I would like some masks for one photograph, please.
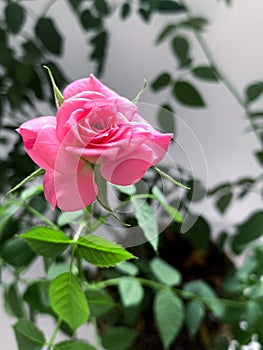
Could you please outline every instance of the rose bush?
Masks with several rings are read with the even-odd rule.
[[[56,116],[42,116],[23,123],[18,130],[23,139],[25,149],[35,163],[46,170],[44,177],[44,192],[47,200],[54,209],[56,205],[64,211],[74,211],[84,208],[95,200],[98,192],[98,188],[95,179],[95,165],[99,170],[100,176],[113,184],[122,185],[130,185],[140,180],[148,168],[160,161],[166,153],[170,141],[173,135],[161,133],[155,129],[138,114],[137,106],[126,98],[120,96],[91,75],[89,78],[81,79],[69,84],[64,91],[63,95],[64,101],[58,111]]]

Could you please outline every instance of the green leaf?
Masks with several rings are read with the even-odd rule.
[[[6,193],[5,198],[11,194],[16,191],[23,186],[28,182],[33,180],[42,175],[45,173],[45,170],[40,168],[38,169],[28,176],[17,185],[8,192]]]
[[[167,290],[160,290],[156,295],[154,301],[154,315],[158,330],[164,349],[168,350],[178,335],[182,327],[184,318],[184,307],[182,301],[175,295],[171,291]]]
[[[34,252],[38,254],[50,257],[55,257],[61,254],[69,245],[72,241],[60,231],[52,228],[44,227],[39,226],[32,229],[27,232],[20,235],[20,237],[26,241]]]
[[[77,278],[73,274],[69,273],[63,273],[57,277],[51,282],[49,292],[50,303],[52,308],[59,316],[63,320],[70,326],[73,331],[74,331],[81,325],[87,322],[89,315],[89,310],[87,302],[85,295]]]
[[[211,240],[210,239],[211,232],[210,227],[207,221],[201,216],[200,216],[192,227],[186,232],[185,236],[193,245],[199,249],[204,249],[204,250],[208,249]]]
[[[215,292],[207,283],[202,280],[196,280],[189,282],[185,283],[183,288],[184,290],[192,293],[202,298],[203,303],[208,306],[217,317],[222,317],[224,313],[224,308],[222,303]]]
[[[144,295],[144,291],[140,283],[136,278],[132,277],[122,277],[118,285],[120,296],[124,307],[129,307],[137,305],[142,301]]]
[[[258,323],[261,323],[262,317],[261,302],[260,302],[253,300],[248,300],[248,301],[245,308],[243,318],[244,316],[244,320],[248,323],[249,330],[250,329],[254,330]]]
[[[126,350],[131,349],[131,347],[134,343],[139,334],[139,333],[136,329],[132,328],[124,327],[120,326],[118,327],[114,327],[110,328],[107,330],[102,335],[102,344],[105,349],[110,350]]]
[[[159,124],[163,132],[171,133],[171,132],[175,134],[175,117],[173,109],[170,104],[165,104],[161,106],[160,106],[157,117],[158,121]]]
[[[181,273],[176,269],[160,258],[156,257],[150,262],[150,267],[151,271],[154,275],[157,280],[162,283],[169,286],[177,286],[181,284],[182,278]]]
[[[5,306],[12,316],[16,316],[17,318],[21,318],[25,315],[25,311],[23,303],[23,299],[19,293],[16,283],[11,284],[4,294],[5,304]]]
[[[39,194],[43,192],[43,187],[42,185],[38,185],[36,186],[31,186],[25,189],[21,192],[20,198],[24,201],[31,199]]]
[[[18,237],[14,237],[10,239],[9,239],[3,243],[0,250],[0,254],[5,261],[9,264],[17,268],[22,268],[28,266],[30,263],[35,257],[35,255],[27,244],[27,243],[22,240]]]
[[[124,3],[121,7],[121,18],[124,20],[130,15],[131,11],[131,7],[129,3],[128,2]]]
[[[263,111],[257,111],[253,112],[249,112],[248,115],[249,117],[254,119],[255,118],[263,118]]]
[[[158,91],[168,86],[171,80],[171,77],[169,73],[165,72],[163,73],[162,73],[151,83],[151,87],[154,91]]]
[[[178,60],[179,64],[180,67],[184,67],[189,65],[191,63],[191,59],[189,56],[189,43],[187,39],[185,37],[181,36],[175,36],[171,42],[172,51]]]
[[[185,12],[186,10],[185,6],[182,5],[175,1],[169,0],[160,0],[158,3],[158,9],[160,13],[174,13]]]
[[[217,209],[219,210],[221,214],[223,214],[229,206],[231,202],[233,197],[233,193],[232,192],[224,194],[217,199],[216,204]]]
[[[159,34],[156,40],[156,44],[159,44],[165,40],[168,36],[172,34],[177,27],[175,24],[168,24]]]
[[[21,29],[25,21],[25,12],[23,7],[19,4],[14,2],[11,2],[6,6],[5,11],[5,17],[6,23],[9,29],[15,34],[17,34]]]
[[[115,305],[114,301],[108,293],[102,289],[88,288],[85,293],[87,298],[90,309],[91,316],[97,318],[102,316],[109,312]]]
[[[30,308],[31,311],[36,311],[40,313],[50,313],[51,309],[49,301],[48,292],[50,283],[46,280],[38,280],[29,286],[26,291],[24,295],[24,299],[28,304]]]
[[[224,193],[229,192],[231,191],[231,187],[232,188],[230,183],[226,182],[226,183],[221,184],[213,188],[209,191],[209,195],[213,195],[219,192],[220,194],[220,192]]]
[[[185,81],[177,81],[174,86],[173,93],[174,97],[180,102],[184,105],[194,107],[204,107],[205,103],[201,95],[200,94],[193,85]]]
[[[64,341],[57,344],[55,346],[54,350],[97,350],[93,346],[83,341],[77,340],[70,340],[68,341]]]
[[[203,31],[205,26],[208,24],[208,20],[206,18],[200,17],[194,17],[180,23],[179,26],[182,27],[189,29],[191,29],[195,31],[199,32]]]
[[[158,245],[158,233],[159,235],[158,225],[156,220],[155,215],[150,205],[146,202],[142,200],[138,199],[132,199],[132,203],[134,207],[134,211],[135,209],[134,215],[138,223],[143,232],[145,237],[147,240],[152,246],[155,251],[157,251]]]
[[[54,22],[52,18],[45,17],[41,17],[36,24],[35,31],[36,34],[46,49],[52,53],[57,55],[61,55],[62,51],[62,47],[63,39],[58,31]]]
[[[30,321],[25,319],[20,319],[13,327],[17,341],[18,347],[19,350],[38,350],[42,349],[42,348],[45,343],[45,337],[42,331],[34,324]]]
[[[36,63],[40,61],[41,57],[42,54],[40,49],[38,47],[35,42],[31,40],[26,40],[22,45],[24,52],[24,61],[30,63]]]
[[[245,93],[246,103],[248,104],[257,99],[263,92],[263,84],[262,82],[259,82],[252,84],[246,87]]]
[[[48,271],[47,276],[48,279],[51,280],[55,279],[58,275],[63,274],[61,273],[69,272],[70,268],[69,264],[65,262],[60,262],[62,263],[56,263],[51,266]]]
[[[218,81],[218,78],[213,67],[207,66],[201,66],[194,68],[192,71],[193,75],[197,78],[212,82],[214,81],[214,82]]]
[[[53,90],[55,100],[57,109],[59,109],[62,104],[63,104],[64,100],[62,93],[61,93],[56,84],[53,76],[51,71],[48,67],[44,65],[43,67],[46,69],[47,69],[49,75]]]
[[[261,166],[263,166],[263,151],[258,151],[254,153],[256,154],[255,155],[257,159]]]
[[[100,15],[105,16],[109,14],[110,13],[110,9],[108,3],[104,0],[95,0],[94,5],[97,10],[98,11]]]
[[[98,28],[101,26],[102,22],[101,18],[93,16],[93,15],[89,9],[85,9],[81,14],[80,19],[82,26],[87,30],[95,30],[93,29]]]
[[[78,247],[78,251],[82,256],[86,260],[94,265],[102,267],[106,267],[113,266],[123,261],[128,259],[135,258],[132,254],[116,243],[110,242],[105,239],[101,237],[89,234],[77,240]]]
[[[19,208],[22,206],[15,204],[6,203],[6,204],[0,207],[0,236],[1,238],[1,234],[8,223]]]
[[[259,238],[260,238],[263,233],[263,212],[258,211],[260,212],[253,213],[246,221],[241,224],[237,225],[236,233],[233,238],[232,243],[232,247],[233,251],[237,254],[242,253],[243,249],[247,247],[247,244]]]
[[[203,320],[205,316],[205,309],[203,303],[198,300],[191,300],[186,306],[186,325],[189,336],[192,338],[196,335],[199,329],[200,325]]]
[[[127,274],[131,276],[136,276],[139,272],[139,271],[138,267],[134,264],[130,262],[125,261],[116,265],[115,268],[122,273]]]

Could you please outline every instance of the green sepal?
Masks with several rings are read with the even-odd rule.
[[[56,84],[53,76],[51,71],[48,67],[44,65],[43,68],[47,69],[51,82],[53,88],[54,96],[56,104],[57,109],[59,109],[63,103],[64,101],[63,95],[62,94],[58,88]]]

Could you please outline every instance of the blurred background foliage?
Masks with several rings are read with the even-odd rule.
[[[98,331],[102,338],[102,345],[108,350],[143,349],[229,349],[229,344],[234,340],[238,350],[255,339],[263,346],[263,283],[262,279],[263,245],[258,240],[263,232],[263,211],[257,211],[232,228],[232,234],[223,231],[212,241],[211,223],[201,215],[193,227],[184,235],[180,235],[180,223],[175,221],[159,237],[159,253],[158,258],[149,243],[130,249],[139,258],[136,262],[123,264],[120,268],[101,270],[92,275],[87,267],[87,279],[106,288],[87,290],[92,316],[97,319]],[[110,26],[104,23],[117,11],[123,22],[135,12],[141,21],[148,22],[156,15],[173,15],[173,20],[166,24],[154,40],[157,45],[168,41],[177,68],[176,77],[174,72],[167,71],[157,72],[149,83],[152,90],[157,93],[166,89],[171,97],[163,101],[158,117],[161,129],[172,131],[175,121],[168,113],[174,111],[177,103],[193,108],[206,108],[206,99],[194,84],[194,80],[201,80],[209,84],[223,83],[242,107],[261,146],[253,156],[263,166],[263,133],[262,124],[263,110],[256,109],[253,104],[263,97],[263,80],[247,84],[243,94],[239,94],[216,65],[202,35],[209,22],[203,17],[194,17],[184,1],[162,0],[141,0],[112,2],[108,0],[66,0],[86,37],[90,55],[86,59],[95,62],[97,75],[101,76],[106,65],[110,33]],[[24,151],[20,139],[15,134],[15,129],[24,121],[39,113],[40,103],[49,101],[52,109],[54,104],[48,77],[42,66],[47,65],[52,71],[58,86],[62,88],[71,80],[61,62],[65,37],[61,31],[55,17],[50,16],[48,11],[53,2],[46,1],[40,14],[34,14],[27,5],[27,1],[2,1],[0,20],[0,82],[1,168],[0,190],[2,195],[36,168]],[[22,191],[16,201],[10,200],[2,202],[0,210],[0,265],[2,270],[9,269],[13,277],[12,283],[2,282],[7,313],[18,319],[25,317],[29,308],[31,322],[38,313],[54,316],[47,297],[49,277],[34,282],[21,290],[19,277],[34,261],[35,256],[27,244],[16,236],[35,222],[45,222],[46,204],[43,198],[41,185],[29,190]],[[226,182],[208,190],[208,195],[219,213],[224,214],[233,203],[237,204],[256,187],[262,187],[262,175],[254,177],[244,177],[232,182]],[[191,201],[198,203],[206,196],[206,186],[198,179],[192,177],[186,169],[179,169],[183,182],[191,187],[191,191],[185,191],[178,211],[183,215],[187,212]],[[207,60],[203,65],[197,65],[191,49],[193,41],[198,41]],[[244,253],[249,246],[250,250],[240,267],[235,264],[235,256]],[[122,283],[118,286],[107,285],[107,279],[121,277]],[[156,282],[156,290],[147,287],[146,278]],[[61,228],[65,223],[58,222],[59,212],[53,212],[52,217]],[[63,323],[62,331],[69,335],[73,332]],[[15,331],[17,339],[22,337],[18,322]],[[63,268],[64,259],[60,257],[56,264]],[[33,25],[30,32],[25,29],[28,22]],[[176,294],[170,293],[170,288],[176,287]],[[157,177],[150,187],[158,185]],[[231,6],[231,1],[225,1],[227,6]],[[20,339],[19,348],[24,349]],[[75,349],[91,349],[86,347]]]

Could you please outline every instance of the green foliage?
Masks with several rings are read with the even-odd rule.
[[[101,18],[97,17],[94,17],[89,9],[85,9],[81,14],[81,16],[80,18],[82,26],[87,30],[92,30],[101,26],[102,22]]]
[[[170,83],[171,79],[171,78],[170,74],[165,72],[166,73],[162,73],[152,82],[151,86],[153,90],[157,91],[166,87]]]
[[[5,262],[17,268],[23,268],[27,266],[31,263],[35,256],[35,255],[28,245],[18,237],[14,237],[9,239],[4,242],[0,249],[0,255]]]
[[[246,87],[245,94],[246,99],[246,103],[249,104],[255,100],[259,98],[263,91],[263,84],[262,82],[259,82],[252,84]]]
[[[162,131],[165,132],[173,132],[175,135],[176,130],[175,129],[175,117],[173,109],[171,105],[169,104],[162,104],[164,105],[160,106],[159,111],[157,117],[158,121]]]
[[[5,307],[7,310],[12,316],[16,316],[17,318],[21,318],[25,316],[25,310],[22,298],[18,290],[17,285],[16,283],[12,283],[5,292],[4,297],[5,303]]]
[[[183,287],[185,291],[190,292],[198,296],[208,308],[210,308],[217,317],[222,317],[224,313],[224,308],[222,303],[218,297],[213,289],[205,282],[201,280],[196,280],[189,282],[185,283]]]
[[[111,296],[105,291],[101,289],[92,288],[88,288],[85,293],[89,304],[90,312],[91,316],[96,318],[104,315],[108,313],[115,305],[115,304]]]
[[[15,2],[11,2],[6,6],[5,11],[5,20],[9,29],[10,29],[12,33],[17,34],[21,29],[25,21],[25,12],[23,7],[19,4]]]
[[[248,244],[256,239],[257,239],[262,235],[263,221],[263,212],[260,211],[253,214],[244,222],[243,223],[238,225],[236,234],[233,236],[232,243],[232,248],[235,253],[238,254],[242,252],[244,248],[246,248]]]
[[[78,240],[78,251],[83,258],[89,262],[97,266],[107,267],[115,265],[123,261],[136,257],[130,253],[118,244],[110,242],[103,238],[95,235],[88,234]]]
[[[138,267],[134,264],[130,262],[126,261],[120,263],[115,266],[116,269],[122,273],[125,274],[132,276],[136,276],[139,272],[139,271]]]
[[[61,254],[68,246],[71,240],[66,237],[61,231],[46,227],[36,227],[25,233],[22,233],[20,237],[24,239],[29,245],[34,252],[38,254],[50,257],[55,257]]]
[[[209,225],[205,219],[201,216],[200,216],[192,227],[188,230],[186,234],[186,238],[196,247],[199,249],[208,249],[211,240],[210,235],[210,229]]]
[[[135,210],[134,215],[139,225],[143,232],[145,237],[149,242],[155,251],[157,251],[158,245],[158,234],[159,234],[157,221],[156,220],[155,215],[150,205],[146,202],[140,199],[133,199],[132,202]]]
[[[128,350],[132,345],[135,341],[138,335],[138,331],[132,328],[131,328],[120,326],[118,327],[109,328],[106,332],[102,334],[102,345],[108,350]]]
[[[20,350],[28,349],[29,350],[40,350],[43,346],[45,342],[45,338],[43,332],[33,323],[32,322],[22,318],[13,326],[15,334],[17,340],[18,348]]]
[[[55,345],[54,349],[57,350],[95,350],[95,347],[94,347],[86,342],[82,341],[75,340],[73,341],[64,341]]]
[[[171,42],[171,44],[172,50],[174,54],[178,61],[179,65],[180,68],[185,67],[191,64],[191,59],[189,55],[190,48],[188,40],[183,36],[178,36],[180,35],[176,36],[175,36]]]
[[[182,301],[175,295],[171,291],[167,290],[162,290],[156,294],[154,302],[154,315],[162,343],[165,350],[169,349],[172,343],[178,335],[182,327],[184,318],[184,309]]]
[[[186,304],[186,316],[185,314],[186,320],[186,325],[188,333],[190,337],[194,337],[197,333],[199,329],[200,325],[203,320],[205,316],[205,308],[203,304],[203,303],[198,300],[193,300]]]
[[[48,292],[50,284],[49,281],[42,279],[44,280],[38,280],[28,286],[22,298],[26,301],[30,308],[31,312],[50,313],[51,309],[49,299]]]
[[[187,106],[198,107],[204,107],[205,103],[202,97],[195,87],[193,85],[186,81],[178,81],[174,84],[173,93],[174,97],[182,104]]]
[[[185,11],[185,7],[182,5],[178,3],[180,2],[169,0],[162,0],[158,1],[158,8],[159,12],[164,13],[162,12],[173,13],[183,12]]]
[[[126,307],[130,307],[139,304],[142,300],[144,295],[144,291],[139,281],[132,277],[122,277],[120,280],[118,287],[119,287],[119,291],[122,302],[122,304]]]
[[[51,282],[49,292],[50,303],[52,308],[59,316],[63,320],[75,331],[78,327],[87,322],[89,315],[89,309],[85,295],[78,280],[76,276],[69,272],[70,273],[64,273],[58,276]]]
[[[131,7],[129,2],[127,2],[123,4],[121,8],[121,18],[124,20],[129,16],[131,11]]]
[[[166,285],[171,286],[177,286],[181,284],[182,278],[182,277],[179,271],[174,268],[161,259],[157,257],[150,262],[150,267],[151,271],[156,279],[160,282]]]
[[[63,40],[61,35],[56,27],[56,26],[52,18],[45,17],[41,17],[38,21],[35,28],[35,32],[37,36],[45,48],[53,54],[58,55],[62,54],[62,46]]]
[[[206,81],[217,82],[218,80],[215,70],[213,67],[205,66],[200,66],[193,69],[192,72],[195,77]]]
[[[233,193],[231,192],[224,194],[217,199],[216,204],[217,209],[223,214],[227,209],[231,202],[233,197]]]

